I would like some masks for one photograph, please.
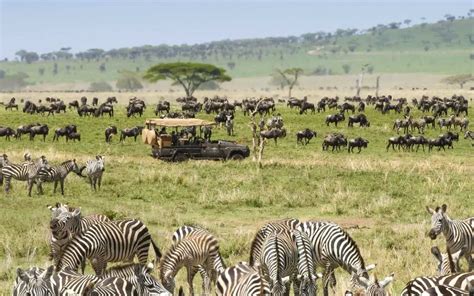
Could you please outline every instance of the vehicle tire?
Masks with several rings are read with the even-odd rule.
[[[188,160],[189,160],[189,156],[187,154],[183,153],[176,153],[173,158],[172,161],[175,162],[182,162]]]
[[[239,153],[236,153],[232,154],[229,158],[229,159],[234,160],[240,161],[244,159],[243,155]]]

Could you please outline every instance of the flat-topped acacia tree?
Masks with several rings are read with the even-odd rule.
[[[196,89],[202,84],[210,81],[223,82],[230,81],[231,77],[226,74],[226,70],[210,64],[183,62],[177,62],[173,63],[164,63],[153,66],[149,68],[144,76],[145,79],[151,82],[155,82],[161,80],[169,79],[173,80],[175,85],[179,85],[183,86],[187,97],[191,97]]]

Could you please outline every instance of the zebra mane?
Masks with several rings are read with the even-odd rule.
[[[130,263],[126,264],[113,266],[107,269],[104,273],[104,274],[108,274],[110,272],[122,272],[129,269],[134,271],[134,275],[136,273],[135,270],[136,267],[146,267],[146,265],[145,264],[137,263]]]
[[[59,165],[64,165],[70,162],[73,162],[75,160],[68,160],[63,162]]]

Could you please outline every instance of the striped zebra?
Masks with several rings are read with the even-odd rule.
[[[471,293],[467,291],[445,285],[437,285],[426,290],[420,295],[425,296],[451,296],[449,295],[456,296],[469,296],[473,294],[474,294],[474,292]]]
[[[5,192],[8,194],[10,190],[11,178],[21,181],[27,181],[28,189],[28,196],[31,196],[31,192],[33,185],[37,178],[40,170],[48,167],[48,163],[45,156],[41,156],[37,161],[33,162],[29,162],[25,164],[11,164],[4,166],[1,170],[2,175],[5,180]]]
[[[435,246],[431,248],[431,252],[438,261],[437,272],[441,275],[445,275],[455,273],[461,271],[459,265],[459,258],[464,255],[465,247],[453,255],[448,248],[446,253],[441,253],[438,247]]]
[[[359,280],[359,285],[363,288],[365,296],[387,296],[391,295],[384,290],[386,286],[392,282],[394,278],[394,274],[392,273],[391,275],[387,277],[383,280],[379,282],[376,277],[372,280],[367,279],[364,277],[357,277],[358,282]],[[345,295],[353,295],[351,291],[346,291]]]
[[[277,220],[268,223],[261,228],[259,230],[256,234],[251,244],[250,254],[250,258],[249,263],[254,266],[258,264],[260,257],[262,246],[267,236],[271,233],[276,231],[287,230],[295,230],[300,224],[300,220],[292,218],[287,219]]]
[[[470,286],[474,281],[474,272],[465,272],[463,273],[458,273],[449,275],[434,277],[423,276],[414,278],[407,283],[401,293],[402,296],[418,296],[423,294],[423,292],[433,287],[440,285],[444,285],[456,288],[465,291],[469,291]]]
[[[315,257],[316,267],[320,267],[324,268],[323,279],[323,287],[325,296],[329,294],[328,289],[330,285],[333,290],[336,284],[336,280],[334,274],[334,269],[341,267],[351,275],[352,286],[356,286],[359,284],[354,280],[361,277],[369,279],[367,269],[364,260],[356,243],[340,226],[332,222],[318,221],[309,221],[303,223],[299,226],[299,230],[307,234],[311,241],[312,246],[315,252]]]
[[[212,274],[214,269],[219,275],[225,268],[219,253],[219,247],[217,239],[207,231],[203,229],[198,228],[191,232],[187,232],[183,237],[177,239],[161,261],[160,270],[160,275],[161,281],[166,289],[174,294],[175,282],[174,278],[181,268],[185,267],[187,271],[187,279],[190,295],[194,295],[193,278],[200,268],[203,275],[204,273],[202,288],[205,294],[209,294]]]
[[[45,269],[36,267],[34,267],[27,269],[23,270],[20,268],[17,269],[17,276],[14,283],[12,294],[14,296],[26,295],[28,293],[30,281],[35,280],[39,277],[43,276],[42,275],[45,271]]]
[[[28,270],[17,269],[17,276],[13,293],[14,296],[28,296],[32,295],[39,296],[43,296],[56,295],[52,293],[52,288],[50,282],[53,275],[54,268],[55,267],[51,266],[45,270],[38,268],[32,268]]]
[[[453,255],[465,247],[464,256],[467,260],[469,272],[474,269],[474,262],[471,255],[474,251],[474,227],[472,222],[473,218],[469,218],[465,220],[451,220],[446,213],[448,205],[444,204],[440,207],[436,207],[434,210],[426,206],[427,211],[432,215],[431,222],[431,228],[429,232],[429,236],[434,241],[440,233],[443,233],[446,240],[446,245]]]
[[[263,243],[259,261],[262,267],[263,273],[271,288],[272,295],[288,295],[291,282],[297,271],[298,255],[295,244],[293,240],[293,233],[289,230],[281,230],[269,234]]]
[[[38,183],[37,185],[41,195],[43,192],[42,183],[47,182],[54,182],[54,188],[53,193],[55,193],[59,182],[61,189],[61,194],[64,195],[64,182],[69,173],[72,172],[79,173],[79,168],[77,164],[75,159],[69,160],[62,163],[60,165],[48,168],[43,168],[39,171],[38,176]]]
[[[217,281],[216,290],[217,296],[238,296],[242,295],[253,296],[267,296],[271,295],[270,287],[267,281],[262,277],[261,270],[252,266],[245,262],[241,262],[233,266],[225,269],[219,276]]]
[[[91,260],[93,268],[97,275],[101,275],[105,270],[108,262],[132,261],[136,254],[138,258],[139,263],[145,264],[147,261],[149,248],[151,243],[158,259],[161,257],[161,252],[152,239],[147,228],[141,221],[133,219],[128,220],[105,222],[98,224],[93,224],[82,236],[77,236],[68,244],[56,266],[57,270],[68,267],[76,271],[86,258]]]
[[[297,275],[294,280],[294,292],[295,296],[302,295],[316,295],[317,291],[316,280],[318,279],[318,275],[315,272],[315,254],[314,250],[311,245],[311,241],[305,233],[295,230],[292,233],[297,252]]]
[[[96,159],[89,160],[86,162],[86,166],[80,170],[82,171],[85,168],[86,174],[87,177],[90,183],[92,189],[95,191],[97,190],[97,185],[100,190],[103,172],[105,171],[105,160],[103,156],[98,155],[97,154]]]
[[[139,295],[135,288],[132,284],[125,280],[121,278],[109,278],[102,280],[96,284],[92,284],[88,286],[83,295],[92,296],[108,296],[112,295],[117,296],[139,296]]]
[[[3,167],[10,164],[8,158],[9,157],[5,154],[1,155],[0,156],[0,186],[3,186],[3,176],[1,172],[2,168]]]
[[[50,244],[51,250],[51,256],[55,265],[58,263],[61,256],[67,246],[74,237],[85,233],[92,225],[104,222],[110,222],[109,218],[104,215],[92,215],[84,217],[81,216],[81,209],[70,208],[69,205],[57,203],[55,207],[48,206],[52,213],[52,217],[50,222],[51,236]],[[82,272],[84,272],[85,262],[82,262]]]

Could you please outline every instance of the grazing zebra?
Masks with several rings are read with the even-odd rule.
[[[272,295],[285,295],[289,294],[289,290],[292,278],[294,277],[297,271],[297,263],[298,255],[295,244],[293,240],[293,233],[289,230],[281,230],[281,231],[270,233],[266,238],[262,246],[262,251],[260,255],[260,263],[265,277],[269,282],[271,289]]]
[[[88,178],[92,189],[95,191],[97,190],[96,186],[97,184],[99,189],[100,189],[103,172],[105,171],[105,158],[97,154],[96,159],[88,160],[86,163],[85,171],[86,169],[86,174]]]
[[[292,218],[287,219],[277,220],[268,223],[261,228],[259,230],[256,234],[251,244],[250,254],[250,258],[249,263],[253,266],[258,265],[262,248],[264,242],[266,237],[271,233],[276,231],[287,230],[295,230],[300,224],[300,220]]]
[[[440,285],[444,285],[459,289],[465,291],[469,291],[471,283],[474,283],[474,272],[466,272],[462,273],[458,273],[449,275],[434,277],[429,277],[423,276],[414,278],[407,283],[401,293],[401,296],[417,296],[422,295],[423,292],[433,287]]]
[[[292,233],[297,252],[297,275],[295,279],[294,288],[294,293],[296,296],[301,295],[317,295],[317,290],[316,281],[318,277],[315,273],[315,268],[314,264],[315,260],[315,253],[310,241],[308,237],[305,233],[295,230]]]
[[[187,280],[189,287],[189,294],[194,296],[193,279],[199,268],[202,274],[204,273],[202,286],[204,293],[210,294],[210,281],[213,270],[220,274],[225,268],[219,253],[219,246],[215,237],[205,230],[198,229],[194,232],[186,233],[184,237],[178,239],[171,247],[161,262],[160,271],[161,282],[167,290],[173,293],[175,288],[175,282],[174,278],[181,268],[185,267],[187,271]]]
[[[217,296],[238,296],[242,295],[253,296],[267,296],[271,295],[270,287],[268,283],[261,275],[261,270],[251,266],[245,262],[241,262],[233,266],[226,269],[218,276],[216,291]]]
[[[469,296],[470,292],[466,291],[456,288],[445,285],[437,285],[426,290],[420,295],[425,296],[451,296],[449,295],[456,296]]]
[[[10,164],[8,158],[9,157],[5,154],[4,154],[0,156],[0,186],[3,186],[3,178],[2,171],[1,173],[3,167],[8,165]]]
[[[431,248],[431,252],[438,261],[437,272],[441,275],[445,275],[460,272],[459,262],[459,258],[464,255],[465,249],[464,248],[452,255],[448,247],[447,253],[441,253],[438,247],[435,246]]]
[[[65,249],[60,259],[56,265],[56,269],[60,270],[65,267],[69,267],[74,270],[77,270],[80,264],[87,258],[92,261],[92,266],[97,275],[101,275],[105,270],[108,262],[132,261],[135,255],[138,257],[138,261],[143,264],[147,263],[150,241],[157,257],[161,258],[161,252],[152,239],[147,228],[141,221],[133,219],[128,220],[105,222],[98,224],[93,224],[83,235],[75,237],[68,245]]]
[[[14,296],[26,295],[28,291],[29,286],[28,284],[31,280],[35,280],[45,272],[45,269],[36,267],[34,267],[24,270],[23,270],[19,268],[17,270],[17,276],[14,283],[12,294]]]
[[[64,195],[64,182],[69,173],[72,172],[79,173],[79,168],[77,164],[75,159],[72,160],[69,160],[62,163],[60,165],[48,168],[42,168],[38,173],[38,183],[37,185],[41,195],[43,192],[42,183],[47,182],[54,182],[54,188],[53,193],[55,193],[59,182],[61,189],[61,195]]]
[[[316,266],[324,268],[323,280],[324,296],[329,294],[328,289],[330,285],[334,289],[336,282],[334,274],[334,268],[341,267],[351,275],[352,286],[359,284],[353,280],[362,277],[366,279],[369,278],[365,264],[358,247],[354,240],[338,225],[334,223],[321,221],[308,221],[301,224],[298,230],[306,233],[310,239],[316,255]]]
[[[434,210],[426,206],[427,211],[432,215],[431,222],[431,228],[429,232],[429,236],[434,241],[441,232],[444,235],[446,240],[446,245],[452,254],[454,254],[465,248],[464,255],[468,263],[468,270],[471,271],[474,267],[474,262],[471,255],[474,251],[474,228],[471,224],[470,218],[465,220],[451,220],[446,213],[448,205],[444,204],[440,207],[436,207]]]
[[[55,207],[48,206],[52,213],[52,217],[50,223],[50,228],[52,233],[50,242],[51,250],[51,254],[54,264],[58,263],[61,256],[66,247],[75,236],[84,234],[92,225],[104,222],[110,222],[109,218],[104,215],[92,215],[84,217],[81,216],[81,210],[79,209],[70,208],[66,205],[57,203]],[[84,272],[85,262],[82,262],[82,272]]]
[[[375,277],[373,281],[362,277],[358,277],[357,280],[359,281],[359,285],[364,288],[364,295],[367,296],[387,296],[392,294],[387,293],[384,289],[388,284],[392,282],[394,278],[394,274],[392,273],[391,275],[387,277],[383,280],[379,282]],[[353,295],[350,291],[346,291],[345,295]]]
[[[139,294],[131,283],[121,278],[109,278],[102,280],[95,284],[90,284],[85,291],[83,295],[98,296],[106,296],[110,295],[119,296],[139,296]]]
[[[31,192],[33,185],[37,178],[40,170],[48,167],[48,163],[45,156],[41,156],[36,162],[29,162],[26,164],[10,164],[5,166],[1,169],[1,173],[5,181],[5,191],[7,194],[9,193],[11,180],[12,178],[21,181],[27,181],[28,189],[28,196],[31,196]]]

